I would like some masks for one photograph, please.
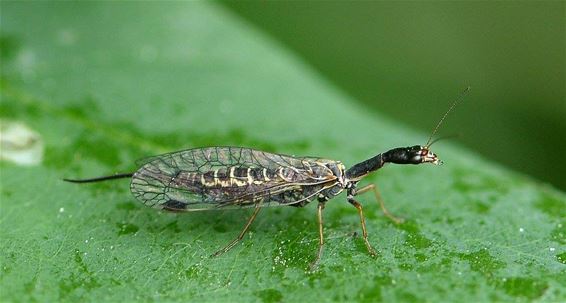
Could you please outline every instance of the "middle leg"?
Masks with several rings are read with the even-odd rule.
[[[311,264],[310,266],[311,270],[315,270],[318,265],[318,263],[321,257],[324,245],[323,224],[323,220],[322,213],[325,206],[325,202],[320,200],[317,208],[317,212],[319,229],[319,245],[316,258],[315,259]]]
[[[371,190],[374,194],[376,199],[379,203],[382,211],[385,215],[387,217],[395,223],[400,225],[403,221],[403,219],[395,216],[390,213],[385,206],[383,199],[376,185],[374,184],[369,184],[357,190],[356,191],[354,195],[357,195],[362,194]]]
[[[365,222],[365,216],[364,218],[362,207],[360,203],[356,201],[353,197],[348,197],[348,202],[354,206],[358,211],[362,228],[362,236],[369,253],[373,256],[376,256],[377,254],[376,252],[370,244],[368,240],[368,235]]]

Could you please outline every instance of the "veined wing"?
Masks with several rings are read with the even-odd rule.
[[[301,158],[238,147],[211,147],[186,150],[162,155],[144,160],[144,165],[132,176],[131,190],[135,197],[148,206],[173,210],[195,210],[232,207],[246,207],[261,203],[266,206],[273,202],[283,205],[294,204],[314,197],[321,191],[330,186],[334,185],[337,178],[321,159],[305,157]]]

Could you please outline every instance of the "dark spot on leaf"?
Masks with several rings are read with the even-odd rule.
[[[426,255],[419,253],[418,253],[414,255],[416,261],[420,263],[424,262],[428,260],[428,257]]]
[[[505,263],[498,260],[494,257],[490,255],[488,249],[480,249],[478,251],[466,254],[458,254],[461,260],[469,261],[470,268],[474,271],[481,273],[488,278],[492,278],[498,270],[505,267]]]
[[[396,299],[400,302],[422,302],[423,300],[424,299],[420,299],[413,294],[403,290],[398,289],[396,293]]]
[[[8,117],[14,120],[22,120],[27,121],[34,120],[41,116],[41,111],[38,106],[24,102],[16,102],[14,98],[13,100],[11,95],[7,94],[2,96],[3,102],[0,102],[0,117]],[[9,85],[3,82],[2,85],[2,90],[4,90],[4,86]]]
[[[471,203],[465,204],[469,207],[475,212],[479,214],[484,214],[488,213],[491,208],[491,205],[484,203],[483,203],[479,201],[476,201]]]
[[[414,234],[409,233],[406,236],[404,244],[410,247],[417,249],[422,249],[427,248],[431,246],[432,242],[421,234],[420,233]]]
[[[136,204],[132,202],[124,202],[122,203],[118,203],[116,206],[117,209],[124,210],[133,210],[137,208]]]
[[[446,222],[446,223],[450,225],[461,224],[464,220],[463,218],[459,217],[446,217],[448,218],[443,218]]]
[[[394,247],[393,252],[395,258],[400,269],[407,270],[407,265],[404,265],[409,262],[414,261],[408,250],[404,247],[403,247],[398,246]]]
[[[5,276],[11,272],[12,270],[12,268],[11,267],[7,265],[3,262],[2,266],[0,267],[2,271],[2,272],[4,275]]]
[[[185,277],[189,279],[196,279],[200,277],[201,277],[201,273],[206,270],[208,269],[201,264],[199,263],[196,264],[194,264],[187,268],[184,273]]]
[[[100,110],[98,105],[95,99],[91,97],[87,97],[82,101],[77,103],[71,104],[61,108],[61,113],[69,117],[77,119],[85,119],[85,120],[90,118],[99,116]]]
[[[417,221],[409,220],[401,224],[396,226],[401,229],[407,232],[405,239],[404,245],[417,249],[422,249],[430,247],[432,245],[432,241],[424,236],[421,232],[416,222]]]
[[[522,277],[511,277],[513,278],[508,278],[503,282],[501,286],[507,294],[516,297],[522,297],[531,300],[541,297],[549,286],[546,282],[539,279],[533,279]]]
[[[565,200],[547,193],[543,192],[539,198],[539,199],[535,204],[536,207],[543,212],[552,217],[562,219],[566,217],[566,202]]]
[[[212,225],[212,226],[215,232],[222,233],[224,233],[228,231],[230,229],[224,224],[220,223],[216,223]]]
[[[81,256],[81,252],[77,249],[75,251],[74,258],[75,262],[78,266],[81,272],[86,273],[88,273],[88,271],[87,267],[83,261]]]
[[[362,238],[363,237],[357,237],[353,239],[353,244],[355,248],[356,253],[361,254],[367,254],[367,248]]]
[[[392,285],[392,277],[385,275],[381,275],[373,277],[371,285],[368,285],[360,289],[356,297],[357,300],[361,302],[380,302],[383,300],[382,295],[382,289]]]
[[[402,264],[398,264],[398,268],[405,271],[411,271],[413,269],[413,265],[408,263],[400,263]]]
[[[118,235],[125,235],[135,233],[139,230],[139,227],[135,225],[128,223],[118,223],[115,225],[119,228]]]
[[[81,294],[75,294],[80,290],[84,290],[89,291],[93,289],[98,288],[102,285],[94,278],[92,273],[88,269],[87,265],[83,262],[82,253],[77,249],[75,249],[74,254],[74,260],[77,267],[76,270],[72,270],[69,275],[69,276],[63,279],[59,282],[60,299],[79,299]]]
[[[282,302],[283,298],[283,296],[281,292],[275,289],[265,289],[255,292],[254,294],[259,297],[262,301],[264,303],[271,303]]]
[[[35,291],[37,284],[37,276],[35,276],[28,282],[24,283],[24,289],[26,293],[31,294]]]
[[[13,195],[13,191],[3,188],[1,190],[2,194],[5,198],[9,198]]]
[[[173,221],[165,225],[164,229],[167,230],[174,231],[172,232],[177,233],[181,232],[181,230],[177,225],[177,221]]]
[[[327,269],[325,264],[323,263],[319,263],[318,268],[314,271],[309,271],[305,273],[308,274],[308,286],[311,287],[317,287],[322,289],[329,290],[333,288],[334,284],[330,281],[326,279],[327,275]],[[311,260],[310,258],[308,265],[313,260],[311,255]]]
[[[558,261],[559,262],[563,264],[566,264],[566,252],[556,255],[556,257]]]
[[[20,43],[18,39],[14,36],[10,35],[2,34],[0,36],[0,58],[4,61],[3,64],[6,64],[8,60],[11,60],[18,51],[20,47]]]

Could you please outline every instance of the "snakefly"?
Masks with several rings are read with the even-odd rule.
[[[316,257],[312,265],[316,266],[321,256],[324,243],[323,230],[323,210],[327,201],[344,191],[347,193],[347,201],[357,209],[361,223],[363,240],[370,254],[377,255],[369,242],[362,207],[356,199],[357,195],[367,192],[373,192],[385,215],[397,223],[402,222],[387,211],[377,188],[374,184],[358,187],[358,183],[367,175],[383,167],[386,163],[405,164],[416,164],[431,163],[437,165],[442,163],[430,149],[434,135],[443,121],[461,98],[458,98],[439,121],[426,144],[391,149],[346,169],[342,162],[315,157],[297,157],[240,147],[213,147],[197,148],[164,154],[142,160],[139,169],[132,173],[119,174],[89,179],[64,179],[65,181],[77,183],[88,183],[123,178],[131,178],[130,189],[135,198],[148,206],[172,212],[186,212],[217,209],[253,208],[253,212],[240,233],[234,240],[212,255],[217,256],[228,251],[242,239],[262,207],[278,205],[301,207],[316,199],[318,203],[317,211],[319,232],[319,245]]]

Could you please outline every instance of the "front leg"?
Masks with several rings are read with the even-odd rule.
[[[376,256],[377,254],[376,252],[370,244],[368,240],[368,235],[365,222],[365,218],[363,214],[363,210],[361,204],[354,199],[354,196],[353,191],[349,191],[348,194],[347,198],[348,202],[354,206],[358,211],[362,228],[362,236],[369,253],[373,256]]]
[[[404,220],[393,215],[386,209],[383,199],[376,185],[374,184],[370,184],[356,190],[355,187],[352,191],[353,195],[357,195],[362,194],[371,190],[374,194],[376,199],[379,203],[381,209],[385,215],[386,216],[394,222],[394,223],[399,224],[403,223]]]

